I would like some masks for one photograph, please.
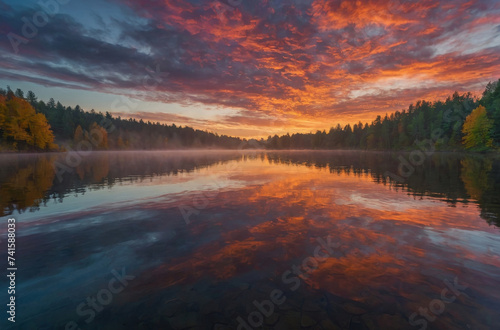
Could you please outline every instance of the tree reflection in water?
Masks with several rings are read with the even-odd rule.
[[[244,161],[249,155],[242,152],[206,152],[98,152],[86,157],[70,172],[65,173],[62,181],[55,178],[55,162],[64,162],[65,155],[4,155],[0,161],[0,204],[2,208],[2,215],[12,214],[14,210],[21,212],[26,210],[35,211],[51,198],[61,202],[65,196],[85,193],[86,189],[101,189],[105,187],[111,188],[118,183],[141,181],[156,176],[170,176],[216,165],[233,160]],[[344,173],[355,176],[369,173],[377,183],[391,186],[392,189],[401,189],[417,197],[429,196],[442,198],[452,206],[473,202],[481,207],[481,217],[493,225],[500,226],[500,191],[494,188],[500,186],[500,159],[496,156],[456,154],[452,153],[436,153],[429,158],[404,182],[398,182],[384,176],[386,172],[397,173],[399,162],[395,154],[379,152],[317,151],[283,151],[279,152],[251,152],[251,156],[267,159],[269,163],[291,164],[309,167],[326,168],[333,173]]]

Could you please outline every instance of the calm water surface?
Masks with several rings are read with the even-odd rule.
[[[462,329],[500,329],[500,159],[491,156],[431,155],[408,176],[400,179],[387,179],[388,172],[398,174],[399,154],[352,152],[244,152],[228,151],[178,152],[124,152],[96,153],[74,160],[62,155],[0,155],[1,259],[6,261],[7,219],[16,218],[16,328],[7,322],[4,310],[0,328],[33,329]],[[3,275],[0,284],[4,303],[8,284]]]

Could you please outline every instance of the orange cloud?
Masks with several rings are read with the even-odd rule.
[[[130,18],[117,23],[116,34],[129,43],[124,45],[87,37],[96,34],[75,23],[63,43],[58,30],[47,31],[25,56],[6,58],[0,65],[0,69],[5,76],[44,84],[130,95],[148,101],[184,103],[191,106],[214,105],[233,110],[235,114],[217,124],[223,133],[240,131],[245,136],[326,129],[337,124],[372,121],[375,116],[399,110],[420,99],[434,100],[445,97],[455,91],[480,92],[487,82],[500,77],[500,6],[498,2],[472,0],[458,5],[454,2],[381,0],[357,1],[275,1],[261,0],[233,5],[223,0],[201,2],[189,0],[138,1],[116,0],[131,9]],[[142,83],[145,73],[143,68],[159,62],[165,77],[161,82],[145,89]],[[199,123],[195,128],[208,129],[213,123]],[[260,123],[253,118],[266,118],[275,125]],[[53,26],[68,26],[68,21]],[[131,24],[134,19],[142,23]]]

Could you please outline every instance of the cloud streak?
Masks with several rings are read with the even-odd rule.
[[[488,81],[500,78],[500,4],[495,1],[473,0],[459,4],[452,1],[388,1],[372,0],[365,2],[313,0],[201,1],[189,0],[115,0],[96,5],[95,11],[110,5],[118,5],[122,10],[104,19],[99,13],[93,24],[66,13],[55,15],[33,40],[15,56],[6,37],[0,43],[0,74],[7,78],[34,82],[39,84],[123,94],[147,101],[193,105],[215,105],[236,110],[234,114],[218,119],[217,123],[229,129],[243,125],[253,131],[273,126],[275,132],[321,129],[340,123],[372,120],[375,115],[400,109],[417,100],[443,98],[455,91],[479,91]],[[37,8],[31,7],[13,7],[1,14],[0,34],[22,30],[21,17],[31,17]],[[144,77],[150,68],[159,67],[162,75],[161,84],[145,88]],[[201,128],[210,123],[197,122]],[[158,113],[157,120],[165,117]]]

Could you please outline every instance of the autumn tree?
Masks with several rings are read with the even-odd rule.
[[[462,129],[462,133],[464,134],[463,143],[467,149],[476,149],[483,150],[492,147],[493,143],[490,133],[493,126],[493,121],[488,118],[485,106],[479,106],[473,110],[471,114],[467,116]]]
[[[0,96],[0,129],[1,139],[5,141],[12,147],[20,149],[23,147],[33,147],[44,150],[53,149],[57,147],[54,143],[54,136],[44,115],[40,113],[36,113],[34,108],[25,100],[16,96],[12,93],[8,93],[7,97]]]
[[[107,130],[95,123],[95,122],[91,124],[88,134],[87,132],[85,135],[87,140],[93,144],[97,149],[108,149],[108,135]]]
[[[84,136],[82,127],[79,124],[75,130],[74,137],[74,142],[77,143],[81,141],[82,141]]]
[[[123,149],[125,148],[125,144],[121,136],[119,136],[117,141],[117,145],[118,149]]]
[[[55,149],[54,140],[54,136],[46,119],[44,115],[40,113],[38,113],[30,116],[28,123],[29,133],[30,131],[29,137],[27,141],[28,145],[34,146],[40,149]]]
[[[5,97],[6,96],[0,95],[0,136],[1,138],[3,134],[2,133],[3,130],[7,112]]]

